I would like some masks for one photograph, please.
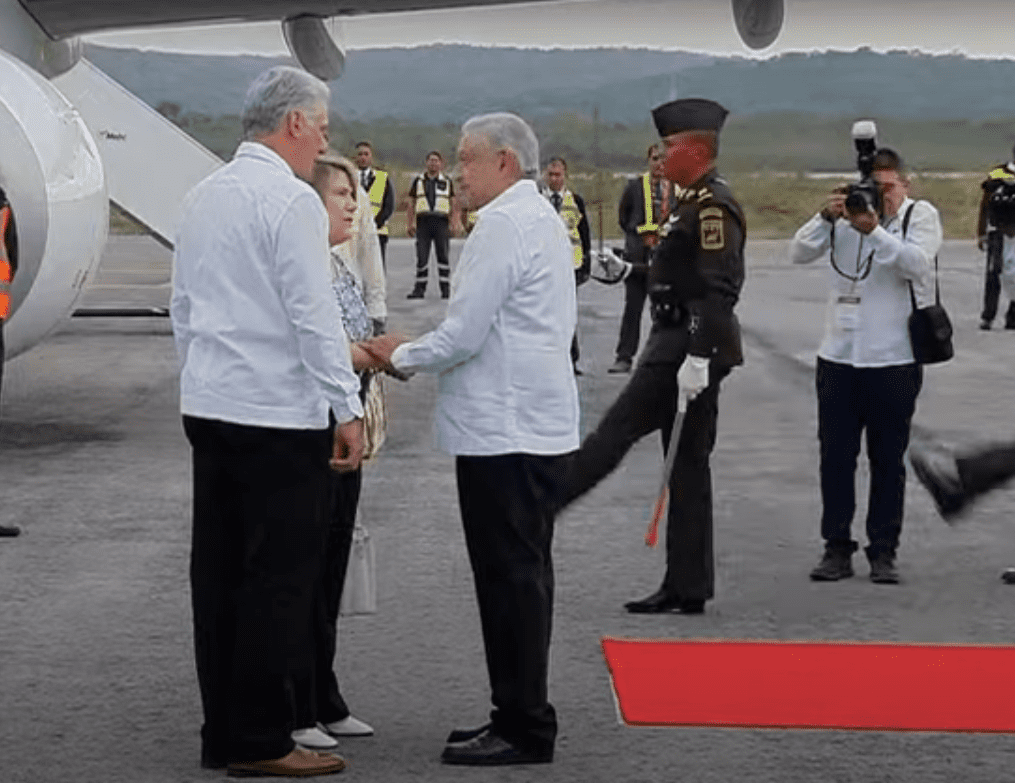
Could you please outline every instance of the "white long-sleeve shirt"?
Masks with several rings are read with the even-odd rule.
[[[358,184],[357,207],[352,236],[339,246],[344,261],[363,291],[364,300],[371,318],[378,320],[387,319],[386,294],[386,279],[377,231],[369,194]]]
[[[440,373],[436,417],[437,446],[453,455],[492,455],[514,453],[552,455],[565,453],[578,448],[578,397],[569,351],[577,317],[572,247],[562,221],[531,180],[521,180],[478,211],[478,221],[465,244],[453,278],[446,318],[435,330],[396,349],[391,360],[398,370]]]
[[[934,302],[934,261],[944,240],[938,211],[928,202],[906,198],[895,216],[882,220],[882,224],[865,236],[844,219],[836,220],[834,259],[841,273],[829,264],[829,296],[826,311],[825,336],[817,354],[823,359],[859,367],[876,367],[908,364],[914,361],[908,330],[908,319],[912,309],[908,282],[912,282],[918,307]],[[789,251],[791,262],[801,264],[830,257],[832,225],[818,214],[800,228],[792,240]],[[858,298],[855,329],[841,316],[840,301]],[[902,221],[910,205],[915,203],[906,235],[902,239]],[[849,277],[863,278],[853,282]]]
[[[1015,301],[1015,237],[1005,235],[1003,243],[1002,260],[1002,266],[1000,279],[1004,293],[1011,300]]]
[[[181,368],[181,412],[186,415],[265,427],[296,429],[327,428],[329,405],[340,423],[362,416],[358,379],[352,369],[348,344],[331,286],[327,214],[315,190],[295,177],[291,168],[278,154],[260,143],[243,142],[232,161],[202,181],[187,196],[175,244],[171,317]]]

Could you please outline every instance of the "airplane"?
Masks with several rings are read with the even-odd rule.
[[[530,0],[147,0],[0,0],[0,183],[15,213],[20,261],[11,289],[11,313],[3,328],[7,359],[33,348],[68,316],[99,261],[107,238],[110,200],[144,226],[157,240],[169,247],[180,204],[190,188],[221,165],[222,161],[83,58],[80,35],[102,31],[172,24],[280,20],[289,50],[302,67],[329,82],[340,75],[345,57],[325,27],[324,19],[336,16],[534,2]],[[782,27],[784,0],[731,0],[736,29],[747,46],[761,50],[775,41]]]

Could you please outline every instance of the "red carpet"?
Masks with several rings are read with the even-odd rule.
[[[857,643],[822,643],[708,640],[686,641],[603,639],[602,644],[623,720],[629,725],[672,726],[775,727],[989,732],[1015,732],[1015,647]]]

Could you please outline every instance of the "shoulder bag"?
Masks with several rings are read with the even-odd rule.
[[[911,280],[909,285],[912,308],[908,321],[909,334],[915,362],[921,365],[939,363],[950,360],[954,354],[952,339],[953,331],[949,316],[941,303],[938,275],[938,259],[935,255],[935,303],[922,308],[918,308]],[[909,206],[904,217],[902,228],[902,237],[906,235],[914,203]]]

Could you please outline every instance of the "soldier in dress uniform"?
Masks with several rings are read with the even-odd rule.
[[[741,208],[715,166],[719,133],[728,111],[713,101],[696,98],[671,101],[653,110],[653,118],[665,149],[665,177],[675,184],[676,206],[660,232],[660,242],[648,272],[653,326],[631,380],[571,461],[556,499],[559,509],[581,495],[612,471],[637,439],[659,429],[665,451],[668,447],[679,395],[688,404],[669,486],[670,499],[667,528],[667,569],[661,587],[649,597],[625,604],[629,612],[700,614],[714,593],[714,571],[710,455],[716,439],[717,406],[720,383],[733,367],[743,362],[739,325],[734,312],[744,277],[745,219]]]

